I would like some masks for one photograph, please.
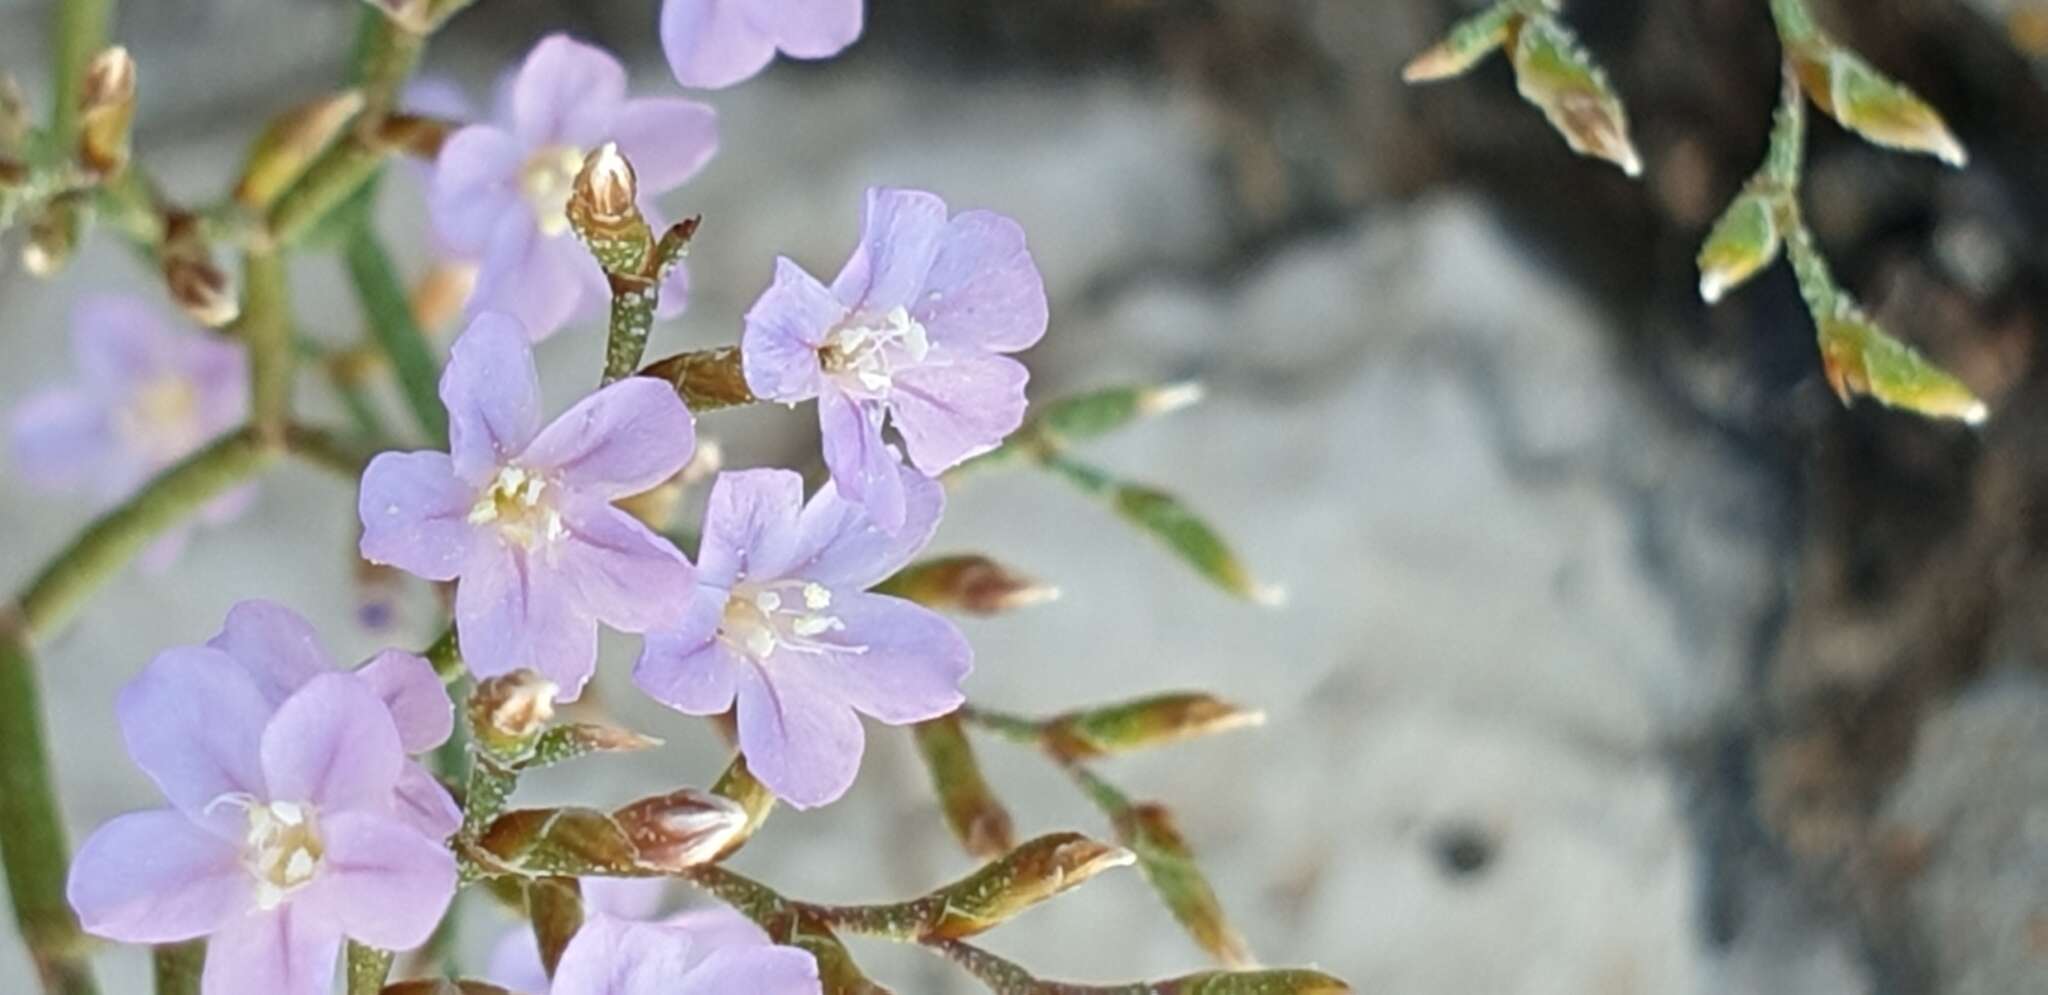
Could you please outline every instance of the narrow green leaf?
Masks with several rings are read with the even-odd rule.
[[[440,365],[414,315],[407,291],[381,240],[366,220],[355,227],[346,241],[345,258],[351,281],[376,342],[391,363],[409,411],[433,447],[446,447],[448,427],[446,414],[438,395]]]

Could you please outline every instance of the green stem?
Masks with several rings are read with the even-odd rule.
[[[18,617],[0,617],[0,700],[0,854],[17,924],[45,991],[51,995],[92,995],[97,991],[86,953],[86,941],[65,895],[68,839],[57,804],[29,632]]]
[[[375,995],[382,990],[393,966],[394,956],[391,952],[376,949],[350,940],[346,948],[346,995]]]
[[[1770,7],[1781,41],[1787,45],[1798,45],[1818,38],[1821,33],[1818,25],[1804,0],[1770,0]]]
[[[410,411],[435,448],[446,448],[448,435],[447,416],[438,395],[439,364],[413,314],[406,290],[379,236],[366,219],[352,230],[345,249],[345,258],[352,284],[370,325],[371,332],[392,365]]]
[[[608,384],[634,374],[643,359],[652,329],[661,291],[659,281],[611,275],[612,294],[605,366],[602,382]]]
[[[159,475],[128,501],[101,516],[38,574],[17,599],[22,622],[32,643],[47,639],[71,620],[86,598],[158,536],[225,491],[248,480],[277,456],[279,448],[262,444],[253,430],[245,428],[224,436]],[[0,728],[0,736],[20,740],[12,728]]]
[[[288,423],[292,385],[297,352],[293,345],[285,267],[281,253],[252,251],[245,255],[246,292],[237,329],[249,353],[252,424],[265,438],[282,440]]]
[[[87,66],[96,54],[107,46],[113,14],[113,0],[61,0],[56,6],[53,76],[53,102],[50,127],[58,144],[69,148],[77,133],[80,104]]]
[[[206,944],[202,939],[183,943],[160,945],[153,949],[153,963],[156,995],[200,995]]]
[[[311,466],[326,470],[352,483],[360,479],[372,454],[326,430],[293,423],[286,426],[287,447],[290,454]]]

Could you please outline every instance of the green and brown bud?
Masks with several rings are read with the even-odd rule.
[[[1059,589],[1017,573],[990,558],[978,555],[958,555],[928,559],[913,563],[876,586],[876,592],[906,598],[933,609],[982,616],[1001,614],[1059,598]]]
[[[970,856],[986,860],[1001,856],[1014,847],[1013,819],[984,779],[958,713],[913,725],[914,740],[929,772],[948,826]]]
[[[500,815],[477,837],[476,846],[487,856],[493,871],[529,877],[564,876],[621,876],[642,873],[638,850],[622,828],[606,813],[584,808],[521,809]]]
[[[1523,21],[1508,52],[1516,72],[1518,90],[1525,99],[1539,108],[1576,153],[1611,161],[1632,178],[1642,174],[1641,159],[1630,138],[1626,112],[1603,71],[1597,67],[1569,29],[1552,17],[1538,16]]]
[[[1918,351],[1887,334],[1844,294],[1832,314],[1818,317],[1819,346],[1827,379],[1837,396],[1846,404],[1859,395],[1867,396],[1881,403],[1932,417],[1956,419],[1973,426],[1983,423],[1989,416],[1989,408],[1961,381],[1924,358]]]
[[[64,269],[75,254],[83,230],[85,206],[76,198],[64,197],[50,202],[30,222],[21,254],[23,268],[34,277],[45,278],[53,277]]]
[[[597,753],[638,752],[662,746],[662,740],[625,729],[596,723],[571,723],[546,729],[535,742],[529,757],[519,764],[521,770],[539,769]]]
[[[670,383],[693,413],[700,413],[753,403],[755,399],[745,380],[740,349],[734,345],[679,353],[641,367],[637,375],[656,378]]]
[[[1141,802],[1112,813],[1120,839],[1133,851],[1141,871],[1175,917],[1202,948],[1228,966],[1246,966],[1254,962],[1250,947],[1228,920],[1218,898],[1165,806]]]
[[[0,73],[0,151],[10,151],[19,147],[27,133],[30,117],[26,96],[17,79],[11,75]]]
[[[1442,40],[1410,61],[1403,69],[1402,78],[1407,83],[1431,82],[1448,79],[1464,74],[1508,41],[1523,15],[1507,3],[1499,3],[1454,25]]]
[[[103,177],[118,174],[127,166],[130,149],[130,134],[135,110],[136,88],[136,64],[126,49],[116,46],[101,51],[87,66],[79,103],[80,125],[78,156],[81,164],[90,172]]]
[[[1185,382],[1177,384],[1115,387],[1085,393],[1053,402],[1034,420],[1032,430],[1047,435],[1060,444],[1103,436],[1141,419],[1167,414],[1201,401],[1207,392],[1199,382]]]
[[[1738,195],[1717,221],[1702,247],[1697,260],[1700,274],[1699,293],[1706,302],[1715,303],[1728,291],[1741,285],[1777,258],[1782,243],[1773,196],[1761,190],[1749,189]]]
[[[240,302],[234,291],[230,277],[203,254],[168,252],[161,259],[162,273],[171,301],[197,324],[209,328],[225,328],[240,316]]]
[[[1354,990],[1342,980],[1321,972],[1303,969],[1277,969],[1269,970],[1205,972],[1151,984],[1146,989],[1156,995],[1348,995]]]
[[[643,866],[671,873],[712,862],[721,856],[749,827],[749,813],[740,803],[704,790],[688,788],[640,800],[614,811],[613,818],[630,839]]]
[[[958,939],[982,933],[1057,895],[1066,892],[1107,870],[1132,864],[1135,855],[1122,847],[1104,844],[1075,833],[1056,833],[1031,840],[958,882],[940,890],[921,902],[936,905],[936,912],[920,932],[928,939]]]
[[[350,90],[318,98],[291,108],[271,121],[254,143],[232,192],[236,202],[256,210],[265,209],[307,170],[313,161],[337,139],[365,105],[361,91]]]
[[[1931,155],[1958,169],[1967,163],[1967,152],[1938,113],[1910,89],[1884,75],[1851,50],[1822,39],[1788,51],[1804,90],[1817,107],[1866,140],[1885,147]]]
[[[1074,711],[1045,721],[1042,736],[1049,747],[1068,759],[1081,759],[1160,746],[1198,737],[1264,724],[1263,712],[1243,709],[1205,693],[1187,692],[1157,695],[1128,702]]]
[[[478,745],[495,758],[505,761],[519,761],[530,757],[553,715],[559,687],[528,668],[486,679],[478,683],[469,700],[468,713],[472,732]]]
[[[629,161],[620,153],[615,143],[607,143],[586,157],[574,183],[567,209],[570,224],[607,273],[641,276],[654,244],[651,230],[638,206],[637,177]]]

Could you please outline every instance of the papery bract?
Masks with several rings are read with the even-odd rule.
[[[683,617],[694,584],[692,567],[672,545],[610,502],[655,487],[686,465],[694,448],[693,418],[667,383],[632,376],[591,394],[543,429],[537,373],[525,330],[511,317],[485,313],[458,339],[439,386],[450,420],[451,452],[384,453],[372,460],[363,477],[359,506],[362,556],[435,581],[459,580],[455,601],[456,631],[468,667],[481,678],[532,668],[559,686],[562,700],[575,699],[595,666],[599,622],[629,633],[674,624]]]
[[[682,625],[649,633],[634,679],[649,695],[687,714],[715,715],[737,705],[739,743],[751,772],[784,801],[803,808],[827,804],[842,795],[855,778],[865,740],[858,713],[892,724],[906,724],[946,714],[963,701],[959,685],[972,666],[972,648],[949,620],[914,603],[866,591],[905,564],[929,540],[942,512],[943,492],[936,482],[898,466],[907,509],[901,529],[887,533],[829,483],[806,505],[800,475],[780,469],[723,473],[714,484],[704,522],[697,591]]]
[[[348,937],[382,949],[407,949],[428,940],[455,893],[456,867],[452,853],[395,812],[394,800],[406,762],[400,725],[364,679],[344,672],[315,675],[277,705],[268,688],[222,648],[183,647],[162,653],[123,695],[117,709],[129,752],[174,806],[110,820],[84,841],[71,868],[67,894],[87,932],[126,943],[171,943],[208,936],[203,995],[320,995],[330,990],[342,941]]]
[[[968,211],[948,220],[946,203],[932,193],[877,188],[868,192],[864,233],[855,251],[829,289],[787,258],[778,260],[774,282],[747,314],[742,346],[744,371],[750,390],[763,399],[791,403],[817,397],[826,461],[841,494],[867,506],[876,523],[890,532],[903,525],[905,510],[895,454],[881,439],[885,418],[900,432],[911,464],[934,475],[1001,442],[1024,418],[1027,369],[1005,355],[1034,345],[1047,329],[1047,306],[1043,283],[1017,222],[987,211]]]
[[[639,923],[599,915],[590,919],[567,945],[549,991],[553,995],[817,995],[822,990],[816,962],[810,953],[794,947],[751,942],[724,942],[685,923]]]
[[[247,363],[242,347],[217,337],[178,330],[137,300],[100,295],[83,300],[74,311],[71,329],[76,381],[32,393],[13,409],[8,423],[13,469],[32,486],[51,493],[84,493],[97,506],[108,506],[128,496],[150,476],[187,456],[244,419],[248,408]],[[215,523],[231,519],[247,507],[254,490],[240,487],[206,506],[202,517]],[[189,530],[173,529],[147,553],[146,564],[161,568],[175,556]]]
[[[452,251],[482,263],[471,312],[500,311],[518,318],[535,339],[546,337],[567,322],[609,300],[610,291],[602,269],[571,232],[565,206],[586,155],[605,143],[616,143],[638,173],[643,210],[654,217],[653,199],[689,180],[717,150],[716,115],[709,107],[683,98],[627,98],[625,69],[607,52],[558,34],[544,39],[532,50],[511,86],[500,122],[468,126],[449,138],[438,157],[430,201],[437,233]],[[662,296],[663,313],[679,312],[686,296],[687,280],[679,266]]]
[[[660,28],[663,47],[678,82],[687,87],[721,88],[746,80],[761,71],[779,53],[797,59],[822,59],[834,56],[858,39],[863,28],[863,0],[667,0],[662,9]]]

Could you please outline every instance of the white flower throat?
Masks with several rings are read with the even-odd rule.
[[[760,663],[780,648],[809,654],[830,651],[861,652],[860,648],[822,642],[818,637],[846,628],[842,619],[828,613],[833,599],[830,591],[818,583],[793,580],[760,585],[742,582],[733,588],[726,603],[719,629],[719,638],[738,651]]]
[[[522,191],[537,218],[540,232],[551,237],[563,234],[571,228],[566,209],[573,193],[576,178],[583,167],[586,155],[583,150],[567,145],[552,145],[540,148],[530,155],[521,169],[520,178]]]
[[[245,794],[223,795],[208,806],[208,811],[223,806],[241,807],[247,814],[247,827],[243,844],[242,863],[255,880],[255,899],[260,910],[275,910],[288,896],[316,878],[324,862],[325,850],[315,809],[310,804],[284,801],[261,802]]]
[[[169,461],[181,457],[199,443],[200,396],[196,385],[185,377],[164,374],[136,388],[127,403],[114,411],[112,417],[114,432],[134,451],[152,460]]]
[[[885,397],[892,387],[894,374],[901,369],[924,362],[930,351],[929,337],[925,326],[910,315],[905,307],[897,306],[880,316],[876,323],[862,323],[850,320],[832,331],[820,351],[822,367],[851,392],[861,396]]]
[[[516,465],[501,467],[490,484],[480,494],[466,518],[472,524],[493,524],[508,542],[526,549],[550,545],[568,533],[560,513],[554,506],[551,492],[554,488],[544,476]]]

